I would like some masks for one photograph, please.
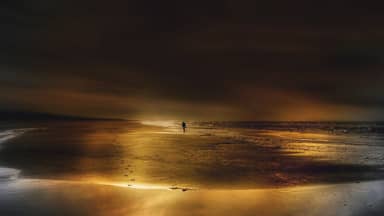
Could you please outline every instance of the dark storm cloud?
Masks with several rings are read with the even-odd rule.
[[[258,118],[267,114],[273,119],[281,117],[284,107],[317,106],[317,110],[348,112],[357,109],[361,113],[380,118],[383,114],[384,98],[382,94],[384,46],[382,23],[384,17],[380,7],[359,1],[270,1],[266,2],[252,1],[219,0],[186,2],[173,0],[159,1],[150,0],[134,1],[63,1],[33,0],[27,1],[2,1],[1,6],[1,74],[0,81],[3,89],[2,104],[15,107],[24,106],[58,112],[85,113],[90,105],[81,103],[83,97],[87,103],[108,104],[94,108],[94,115],[124,114],[127,109],[132,113],[159,115],[166,113],[183,116],[187,113],[196,118],[207,115],[204,111],[218,110],[215,117],[220,118],[221,111],[223,118]],[[66,102],[79,105],[60,109],[60,103],[45,107],[40,105],[46,98],[59,97],[67,94]],[[4,91],[15,94],[19,99],[4,96]]]

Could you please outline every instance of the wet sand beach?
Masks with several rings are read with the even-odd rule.
[[[383,166],[384,154],[381,133],[342,133],[326,130],[313,126],[298,130],[296,126],[284,126],[280,128],[260,127],[228,127],[198,123],[190,123],[185,135],[176,122],[138,122],[134,121],[108,122],[39,122],[32,125],[20,124],[12,124],[4,127],[3,131],[18,128],[30,128],[19,135],[11,137],[3,142],[0,151],[0,167],[7,167],[21,172],[17,179],[6,179],[0,182],[1,213],[7,215],[232,215],[380,215],[383,211],[383,185],[384,173]]]
[[[181,215],[252,215],[292,215],[305,216],[309,215],[318,216],[326,215],[331,216],[374,215],[378,216],[384,214],[384,181],[377,181],[360,183],[338,184],[311,186],[304,186],[273,189],[225,190],[200,190],[185,192],[156,189],[138,189],[101,185],[60,181],[21,180],[12,182],[0,184],[0,215],[141,215],[145,216],[156,215],[176,216]]]

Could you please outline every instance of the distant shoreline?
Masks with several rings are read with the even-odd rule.
[[[85,117],[79,116],[63,115],[48,113],[34,112],[12,111],[0,111],[0,121],[128,121],[124,119],[114,118],[103,118]]]

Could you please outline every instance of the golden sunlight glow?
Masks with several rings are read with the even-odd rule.
[[[103,185],[128,188],[143,190],[170,190],[183,189],[183,188],[168,186],[162,185],[146,184],[138,183],[132,184],[124,182],[96,182],[96,184]]]
[[[168,189],[165,187],[158,186],[152,185],[134,184],[125,183],[105,182],[96,182],[96,184],[105,185],[120,187],[130,188],[139,189]]]
[[[172,127],[176,125],[176,121],[175,120],[171,120],[163,121],[159,120],[153,121],[147,120],[145,121],[141,121],[142,124],[147,125],[155,126],[168,127]]]

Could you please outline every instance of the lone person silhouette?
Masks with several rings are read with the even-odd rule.
[[[184,134],[186,130],[186,126],[187,127],[185,122],[183,121],[181,126],[182,126]]]

